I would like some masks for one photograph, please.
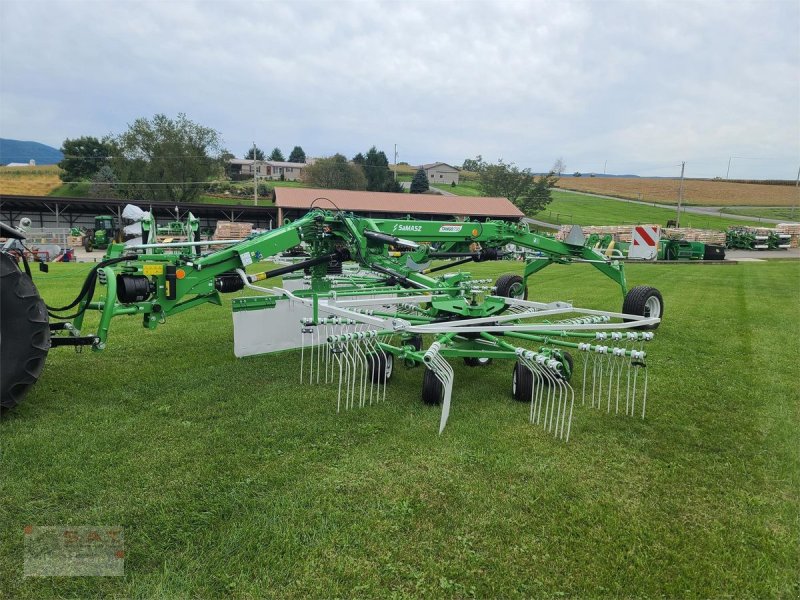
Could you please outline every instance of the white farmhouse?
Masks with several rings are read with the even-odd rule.
[[[459,170],[452,166],[442,162],[437,162],[421,165],[421,167],[425,172],[430,185],[449,185],[452,183],[459,184]]]

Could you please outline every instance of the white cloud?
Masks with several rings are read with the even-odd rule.
[[[389,153],[397,142],[401,159],[414,163],[439,159],[459,163],[468,156],[500,157],[536,169],[547,169],[560,154],[574,170],[600,170],[605,159],[618,172],[644,171],[684,160],[696,176],[715,176],[729,155],[771,156],[780,160],[747,161],[740,176],[793,177],[800,159],[800,6],[795,2],[648,2],[214,2],[65,2],[4,0],[0,6],[0,135],[59,145],[64,137],[119,132],[137,117],[186,112],[191,119],[220,130],[231,150],[240,155],[254,140],[264,148],[302,146],[313,156],[340,151],[350,156],[375,144]]]

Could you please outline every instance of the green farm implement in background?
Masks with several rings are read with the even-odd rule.
[[[662,261],[697,260],[723,260],[725,256],[725,248],[721,246],[686,240],[666,238],[661,238],[658,242],[657,250],[653,259]],[[621,259],[627,258],[631,243],[617,240],[610,234],[595,234],[587,236],[586,245],[596,250],[605,256]]]
[[[345,213],[314,210],[298,220],[242,240],[203,242],[195,239],[167,244],[150,243],[153,223],[143,225],[144,242],[135,245],[111,244],[103,261],[94,266],[73,302],[59,307],[46,306],[9,252],[3,254],[2,406],[9,408],[18,403],[40,374],[49,347],[68,345],[104,350],[110,339],[111,323],[118,317],[137,317],[145,329],[154,329],[190,308],[206,304],[221,305],[221,294],[239,293],[233,304],[235,354],[242,357],[299,348],[301,381],[329,386],[340,410],[383,400],[395,364],[424,366],[421,395],[424,402],[442,405],[440,433],[448,420],[453,384],[452,359],[477,368],[503,358],[514,363],[509,377],[513,399],[530,402],[529,420],[560,438],[568,438],[575,395],[570,382],[578,380],[592,407],[644,416],[647,396],[646,344],[663,315],[663,299],[657,289],[641,285],[628,290],[623,263],[588,245],[577,227],[564,242],[530,231],[527,224],[501,221],[424,221],[408,219],[373,219]],[[538,302],[528,299],[528,278],[549,265],[584,263],[617,283],[623,305],[620,313],[574,306],[567,302]],[[516,252],[525,252],[523,275],[502,275],[497,281],[479,280],[453,268],[472,262],[501,260]],[[99,314],[97,329],[87,332],[83,321],[90,310]],[[5,289],[15,286],[33,290],[23,303]],[[260,271],[254,265],[269,259],[279,267]],[[24,314],[36,316],[13,326],[6,323]],[[223,249],[202,253],[210,243]],[[5,359],[13,354],[21,358],[13,364]],[[296,257],[298,246],[308,255]]]
[[[116,217],[105,215],[95,217],[94,228],[86,232],[84,239],[84,247],[87,252],[91,252],[95,249],[107,249],[112,243],[120,241],[120,230],[115,223]]]
[[[790,247],[790,235],[773,230],[764,228],[740,227],[730,227],[726,234],[726,247],[732,249],[763,250],[771,250],[786,249]]]

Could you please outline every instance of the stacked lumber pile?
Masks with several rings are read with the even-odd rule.
[[[693,242],[701,242],[707,244],[711,244],[725,246],[726,240],[726,233],[712,230],[692,228],[664,228],[662,231],[662,237],[673,239],[678,239]]]
[[[620,226],[581,226],[583,232],[587,237],[592,234],[604,235],[611,234],[616,241],[632,242],[632,226],[628,225],[622,225]],[[567,236],[573,225],[562,225],[555,237],[559,240],[563,241]],[[658,227],[655,225],[646,225],[650,227]]]
[[[797,248],[800,244],[800,223],[780,223],[775,228],[776,232],[790,235],[790,246],[793,248]]]
[[[661,234],[663,238],[678,239],[725,246],[726,234],[718,231],[693,228],[661,228]],[[608,234],[612,235],[616,241],[631,242],[633,225],[622,225],[620,226],[586,226],[581,228],[586,236],[596,233],[601,236]],[[572,225],[563,225],[555,237],[562,241],[567,237]],[[650,224],[644,226],[656,228],[660,226]]]
[[[72,247],[73,248],[78,247],[82,247],[84,242],[84,236],[75,236],[71,235],[67,237],[67,243],[68,247]]]
[[[253,229],[253,223],[225,221],[221,220],[217,222],[213,239],[218,240],[242,239],[248,237],[251,233]]]

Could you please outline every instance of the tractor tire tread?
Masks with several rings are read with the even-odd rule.
[[[50,333],[47,309],[30,277],[19,269],[16,263],[8,254],[0,253],[0,352],[3,366],[0,372],[0,409],[12,409],[21,402],[30,388],[34,385],[41,375],[50,346]]]

